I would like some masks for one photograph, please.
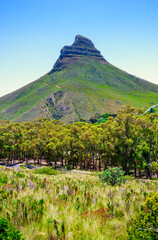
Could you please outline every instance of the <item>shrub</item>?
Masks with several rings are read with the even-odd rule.
[[[158,193],[150,193],[150,195],[146,198],[145,205],[146,206],[141,206],[141,209],[134,219],[133,219],[127,224],[128,240],[158,240]]]
[[[0,240],[22,240],[21,235],[19,231],[15,229],[15,227],[5,219],[4,218],[0,218]]]
[[[119,185],[123,182],[124,178],[124,172],[119,168],[121,167],[116,167],[112,168],[108,167],[107,170],[104,171],[99,175],[101,179],[105,182],[110,185]]]
[[[23,169],[27,169],[26,166],[24,166],[20,165],[20,168]]]
[[[4,174],[0,173],[0,185],[7,184],[8,182],[8,176]]]
[[[59,174],[59,171],[57,170],[55,170],[51,168],[47,167],[42,167],[44,168],[36,169],[35,170],[35,174],[40,174],[51,175],[55,175]]]
[[[66,165],[66,169],[68,170],[72,170],[73,169],[71,165]]]
[[[18,171],[16,174],[16,177],[23,178],[25,177],[25,174]]]

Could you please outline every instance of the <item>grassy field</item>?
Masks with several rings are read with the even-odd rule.
[[[14,170],[4,167],[0,167],[0,217],[4,217],[10,221],[21,232],[23,237],[27,240],[40,239],[38,240],[47,239],[79,239],[103,240],[127,239],[126,227],[127,223],[137,213],[144,201],[148,193],[158,191],[158,185],[156,181],[135,180],[128,177],[125,182],[120,186],[108,186],[99,179],[98,174],[80,174],[67,172],[63,173],[53,170],[45,171],[45,174],[41,174],[41,170],[27,170],[22,168],[19,170]]]
[[[152,105],[157,104],[158,94],[158,86],[138,78],[123,71],[109,64],[106,65],[89,59],[84,59],[76,63],[68,65],[68,66],[60,71],[47,74],[36,81],[10,94],[0,98],[0,119],[5,119],[17,121],[26,120],[31,120],[35,118],[48,116],[48,113],[56,119],[61,119],[66,122],[70,120],[89,119],[97,113],[102,114],[107,113],[114,113],[120,108],[128,104],[129,105],[146,110]],[[48,104],[46,108],[49,112],[45,110],[45,99],[52,97],[53,106]],[[60,91],[60,98],[58,92]],[[75,114],[76,119],[73,118]]]

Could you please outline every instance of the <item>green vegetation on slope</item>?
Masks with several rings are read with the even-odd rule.
[[[53,72],[42,77],[38,80],[4,97],[0,98],[0,119],[17,120],[31,120],[38,117],[44,117],[48,116],[57,119],[69,119],[69,116],[75,114],[76,118],[71,121],[82,119],[88,120],[91,117],[97,113],[102,114],[106,112],[115,113],[118,109],[127,104],[129,104],[135,107],[140,107],[145,110],[152,105],[157,104],[158,92],[158,86],[133,76],[109,64],[103,64],[99,62],[96,62],[87,58],[83,58],[79,61],[69,65],[60,71]],[[45,106],[45,99],[52,97],[54,105]],[[57,100],[54,94],[60,91],[63,93],[63,97]],[[67,98],[69,102],[65,102]]]

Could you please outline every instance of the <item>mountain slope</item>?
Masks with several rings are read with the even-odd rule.
[[[140,107],[146,109],[152,105],[157,104],[158,100],[158,86],[129,74],[119,69],[108,63],[94,46],[94,44],[88,39],[78,35],[75,39],[75,42],[70,46],[65,46],[62,50],[59,58],[50,72],[39,79],[12,93],[0,98],[0,119],[7,119],[16,121],[31,120],[35,118],[48,116],[52,119],[60,119],[65,122],[76,121],[82,119],[88,120],[91,117],[97,113],[100,114],[107,112],[113,113],[123,106],[129,104],[135,107]]]

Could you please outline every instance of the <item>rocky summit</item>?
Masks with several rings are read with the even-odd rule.
[[[104,64],[108,64],[108,63],[101,54],[99,50],[96,49],[92,41],[89,39],[80,35],[76,35],[74,43],[70,46],[64,46],[61,50],[60,55],[53,68],[53,71],[60,70],[68,64],[76,61],[84,57],[87,57],[92,59],[92,60],[100,62]]]

